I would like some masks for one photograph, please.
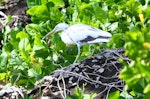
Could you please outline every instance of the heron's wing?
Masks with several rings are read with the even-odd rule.
[[[81,24],[78,24],[71,26],[65,31],[63,32],[66,32],[69,36],[74,42],[83,44],[86,43],[84,44],[89,43],[97,43],[104,42],[108,42],[111,36],[111,34],[107,32],[101,30],[87,25]]]

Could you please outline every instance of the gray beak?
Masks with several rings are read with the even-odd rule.
[[[44,40],[46,38],[50,35],[56,32],[56,31],[55,27],[51,32],[47,33],[42,39]]]

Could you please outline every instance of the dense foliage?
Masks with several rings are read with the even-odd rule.
[[[25,88],[29,88],[33,87],[34,82],[44,76],[50,73],[54,70],[62,66],[67,66],[73,62],[77,53],[77,49],[76,46],[68,47],[62,42],[60,38],[59,33],[55,34],[50,37],[49,41],[45,41],[41,40],[43,36],[53,29],[55,25],[61,22],[65,22],[70,24],[81,23],[87,24],[101,29],[110,32],[113,36],[111,40],[108,44],[104,45],[100,44],[99,46],[95,45],[86,45],[82,48],[82,52],[79,61],[93,54],[93,49],[95,48],[94,54],[100,51],[99,49],[108,48],[115,48],[124,47],[126,51],[126,55],[131,59],[131,63],[128,65],[124,63],[125,66],[120,75],[120,78],[124,79],[126,83],[125,91],[121,95],[118,90],[110,95],[116,99],[122,97],[127,97],[139,99],[148,99],[150,96],[150,32],[150,4],[149,0],[26,0],[29,8],[27,12],[31,17],[32,23],[27,25],[23,28],[19,26],[13,30],[9,31],[10,27],[6,25],[2,36],[3,40],[2,41],[3,46],[0,50],[0,80],[4,82],[24,86]]]

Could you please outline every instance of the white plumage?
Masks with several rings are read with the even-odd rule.
[[[78,48],[78,53],[76,58],[74,62],[74,64],[77,60],[80,54],[80,48],[81,46],[86,44],[101,43],[109,42],[109,41],[112,36],[110,33],[103,31],[97,28],[92,27],[84,24],[77,24],[70,26],[68,24],[64,23],[58,23],[60,24],[56,25],[54,29],[49,33],[42,38],[44,39],[48,36],[53,33],[55,33],[59,31],[63,31],[61,35],[61,38],[63,42],[70,45],[71,44],[76,44]]]

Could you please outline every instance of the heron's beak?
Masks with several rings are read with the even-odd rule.
[[[49,36],[50,35],[58,31],[55,31],[58,29],[54,28],[52,31],[47,34],[42,38],[43,40]]]

